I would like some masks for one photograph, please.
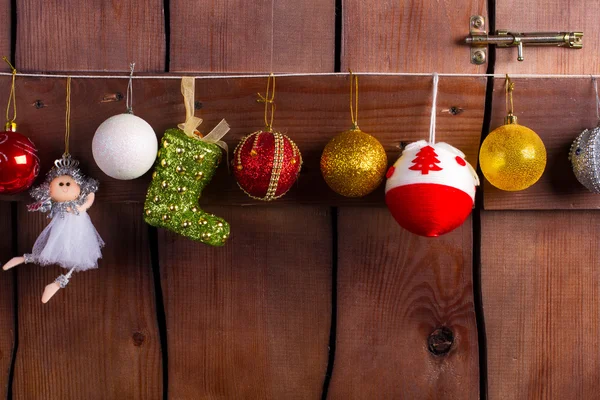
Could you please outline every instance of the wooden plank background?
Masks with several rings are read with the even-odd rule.
[[[16,357],[13,395],[15,399],[30,399],[42,396],[47,399],[84,398],[100,398],[159,399],[163,397],[162,362],[146,224],[141,219],[142,204],[126,204],[110,205],[99,199],[90,210],[91,218],[106,243],[99,269],[75,275],[68,287],[60,292],[46,306],[39,302],[43,287],[64,271],[57,267],[22,266],[18,268],[19,349]],[[50,2],[17,1],[17,69],[53,71],[82,70],[127,70],[129,61],[135,58],[137,71],[164,71],[164,19],[161,2],[155,1],[136,3]],[[55,114],[56,128],[49,134],[47,121],[29,131],[26,123],[29,119],[21,114],[19,121],[25,121],[24,132],[45,132],[54,137],[52,146],[47,146],[33,134],[39,148],[49,152],[44,158],[43,171],[47,171],[52,159],[59,157],[64,149],[59,143],[64,124],[64,102],[56,101],[47,108]],[[28,252],[47,221],[44,215],[27,213],[22,206],[19,213],[19,252]],[[94,128],[73,126],[74,137],[79,129],[90,131]],[[64,94],[64,80],[50,83],[59,84]],[[72,97],[73,109],[77,109],[77,99]],[[138,35],[130,29],[134,27],[141,30]],[[48,37],[42,43],[38,37]],[[71,150],[77,156],[78,147]],[[16,95],[24,96],[25,89]],[[101,184],[101,192],[107,189]]]
[[[338,295],[336,356],[330,390],[330,399],[421,398],[475,399],[479,397],[479,375],[477,333],[472,285],[471,226],[469,222],[452,234],[435,241],[418,238],[400,228],[386,210],[376,207],[361,209],[341,206],[338,217]],[[460,8],[448,2],[387,1],[371,3],[345,0],[343,4],[342,67],[362,71],[484,73],[485,66],[470,65],[468,48],[457,43],[468,33],[469,16],[475,14],[486,14],[486,1],[465,1]],[[483,115],[485,78],[458,79],[441,77],[438,104],[437,141],[446,141],[464,151],[469,161],[476,165]],[[426,77],[425,95],[417,97],[402,90],[410,108],[417,100],[421,118],[417,121],[398,122],[402,113],[394,113],[394,130],[413,131],[414,135],[404,135],[405,143],[428,138],[431,95],[431,79]],[[427,349],[427,337],[436,329],[446,326],[454,332],[456,340],[449,354],[434,357]],[[370,97],[361,82],[361,99]],[[400,155],[387,153],[391,164]],[[471,99],[472,105],[462,107],[462,99]],[[460,112],[455,115],[447,112],[453,105]],[[447,279],[452,274],[451,284],[447,286],[439,279]],[[403,76],[402,82],[412,79]],[[462,142],[463,134],[468,141]]]
[[[336,358],[330,393],[330,399],[422,398],[477,399],[479,392],[478,348],[472,285],[472,229],[470,219],[459,229],[436,240],[416,236],[399,227],[385,208],[364,208],[342,207],[339,211],[339,238],[338,321]],[[428,338],[437,328],[449,328],[455,336],[454,342],[448,354],[435,356],[428,349]]]
[[[167,322],[169,396],[174,399],[209,398],[263,398],[320,399],[327,368],[331,313],[332,226],[329,207],[321,201],[317,207],[276,208],[271,205],[252,210],[238,207],[222,207],[215,210],[232,225],[232,237],[224,248],[210,248],[165,232],[159,232],[159,256]],[[204,72],[248,72],[291,71],[332,72],[334,67],[334,1],[256,1],[249,8],[247,2],[171,2],[171,71]],[[297,80],[277,79],[277,110],[275,126],[291,136],[302,149],[305,165],[299,182],[315,182],[318,173],[319,144],[323,144],[322,125],[312,127],[311,123],[324,123],[323,102],[337,93],[330,83],[299,78]],[[231,149],[243,136],[263,127],[263,108],[256,101],[256,93],[265,91],[266,78],[246,80],[204,80],[196,82],[196,96],[203,106],[199,115],[206,120],[200,130],[207,132],[224,116],[233,128],[226,139]],[[254,204],[239,189],[222,165],[220,171],[203,195],[202,204]],[[170,105],[168,110],[149,109],[147,113],[160,115],[158,133],[184,119],[178,80],[166,82],[161,103]],[[299,183],[286,198],[293,202],[302,191]],[[190,57],[190,51],[200,53],[201,57]],[[324,192],[322,185],[314,194]]]
[[[213,248],[165,231],[159,231],[159,252],[168,328],[169,370],[169,395],[175,399],[212,398],[244,399],[320,399],[327,364],[331,307],[332,226],[328,208],[319,206],[305,207],[261,207],[250,210],[245,207],[211,207],[210,211],[226,219],[236,229],[225,248]]]
[[[12,360],[16,335],[14,293],[14,274],[6,274],[0,274],[0,379],[0,398],[5,399],[8,397],[8,389],[12,364]],[[7,202],[0,202],[0,230],[3,234],[0,244],[0,262],[4,263],[13,256],[13,235],[11,203]]]
[[[335,0],[322,1],[266,0],[254,1],[250,7],[245,0],[219,2],[203,0],[199,1],[173,0],[170,4],[171,25],[170,72],[190,71],[199,72],[330,72],[334,69],[335,9]]]
[[[482,287],[486,320],[489,399],[523,399],[558,398],[585,399],[596,398],[600,387],[598,373],[600,361],[590,353],[600,329],[598,297],[599,293],[598,278],[600,215],[597,211],[487,211],[482,213]]]
[[[483,0],[442,1],[426,0],[419,1],[413,0],[404,1],[384,0],[373,2],[368,2],[357,0],[342,0],[343,25],[342,30],[342,69],[351,68],[356,71],[403,72],[485,73],[487,65],[478,66],[470,63],[470,49],[462,43],[469,32],[469,20],[472,15],[482,15],[487,18],[487,1]]]
[[[517,62],[517,48],[497,49],[496,56],[495,70],[500,73],[549,74],[599,74],[598,66],[600,51],[600,44],[597,20],[600,13],[600,3],[581,0],[571,0],[567,2],[556,0],[534,0],[525,2],[514,0],[496,0],[496,29],[504,29],[514,32],[541,32],[580,31],[584,32],[583,49],[569,49],[554,47],[524,47],[524,62]]]
[[[39,302],[43,287],[61,272],[58,268],[19,267],[15,272],[1,274],[0,396],[22,399],[43,398],[320,398],[330,370],[329,398],[479,398],[479,376],[489,376],[488,398],[591,397],[598,389],[597,362],[586,353],[597,330],[595,248],[598,200],[575,181],[566,158],[569,144],[582,129],[596,125],[593,87],[589,79],[516,80],[515,107],[520,122],[539,132],[550,154],[547,171],[538,184],[520,193],[503,193],[485,185],[484,208],[482,221],[473,228],[470,220],[454,233],[436,240],[419,239],[399,228],[383,208],[383,186],[365,199],[346,200],[328,189],[320,176],[319,159],[324,144],[349,125],[348,76],[278,77],[275,124],[301,147],[305,162],[298,184],[279,202],[259,207],[242,193],[223,165],[201,199],[201,205],[230,220],[234,231],[228,246],[216,250],[144,225],[140,211],[150,175],[126,183],[107,178],[94,164],[89,143],[98,124],[124,109],[125,79],[73,81],[72,150],[89,174],[102,180],[99,197],[90,214],[108,244],[99,270],[80,274],[46,306]],[[241,73],[290,72],[333,72],[336,65],[362,72],[483,73],[487,67],[469,64],[469,47],[462,45],[471,14],[487,15],[487,1],[438,2],[420,1],[362,3],[355,0],[343,0],[339,11],[334,1],[222,2],[172,0],[135,2],[19,0],[0,4],[0,49],[9,56],[13,45],[19,71],[126,71],[133,60],[138,72]],[[525,48],[525,63],[516,63],[516,49],[498,49],[496,73],[597,73],[599,6],[579,0],[567,3],[537,1],[523,5],[504,0],[495,2],[496,27],[520,31],[585,30],[584,50]],[[400,154],[399,145],[428,137],[432,77],[372,76],[360,77],[360,127],[382,141],[391,164]],[[38,144],[44,172],[62,152],[65,80],[21,77],[16,81],[20,128]],[[486,77],[441,77],[438,104],[438,139],[459,147],[475,166],[483,123]],[[256,101],[256,92],[264,92],[266,78],[196,80],[196,93],[205,132],[225,116],[233,127],[226,139],[231,148],[246,134],[262,128],[263,109]],[[179,80],[135,80],[134,111],[153,125],[158,136],[184,119]],[[19,201],[18,251],[28,250],[46,222],[44,216],[24,212],[27,195],[0,198],[0,229],[9,230],[12,216],[9,201]],[[472,272],[473,240],[481,232],[481,274],[489,360],[480,372]],[[449,354],[435,357],[427,349],[428,334],[443,325],[455,334]],[[504,117],[503,80],[497,79],[493,90],[492,128]],[[14,289],[19,296],[16,306],[19,337],[11,394],[7,392],[15,329]],[[572,390],[559,372],[564,368],[584,377]],[[11,257],[11,240],[0,245],[2,259]],[[0,93],[8,93],[10,78],[0,78]],[[16,38],[10,37],[13,18],[16,24]],[[335,359],[327,346],[336,344]],[[328,343],[331,327],[337,335]]]
[[[513,79],[516,85],[514,95],[515,111],[520,123],[535,130],[545,143],[548,153],[547,168],[540,181],[525,191],[512,193],[502,192],[485,183],[484,205],[487,210],[506,210],[481,212],[481,275],[483,306],[486,325],[488,394],[489,399],[551,398],[596,398],[600,380],[595,359],[589,357],[589,339],[598,329],[596,304],[598,277],[595,271],[597,248],[598,213],[599,199],[578,183],[572,172],[568,154],[571,143],[583,129],[597,126],[593,84],[590,78],[566,79]],[[501,73],[597,74],[598,40],[600,29],[595,22],[600,11],[599,4],[578,0],[565,3],[535,0],[526,4],[507,0],[496,1],[496,28],[517,31],[541,31],[584,30],[584,47],[581,51],[556,48],[524,48],[525,62],[516,62],[516,49],[497,49],[495,71]],[[491,129],[501,124],[504,114],[504,79],[495,79]],[[579,378],[569,380],[566,375]]]
[[[23,71],[129,71],[129,62],[136,61],[136,71],[146,71],[165,72],[165,39],[163,1],[155,0],[110,2],[102,0],[65,1],[55,0],[41,2],[34,0],[16,0],[17,14],[17,41],[16,45],[17,69]]]
[[[0,398],[4,399],[8,398],[8,392],[16,334],[14,294],[14,274],[0,274],[0,394]],[[4,232],[0,241],[0,263],[7,261],[13,256],[13,233],[11,207],[10,202],[0,202],[0,232]],[[11,17],[11,2],[5,1],[0,3],[0,54],[10,57],[12,36],[11,28],[12,24]],[[10,67],[0,60],[0,71],[8,71]]]

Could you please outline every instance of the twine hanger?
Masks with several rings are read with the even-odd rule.
[[[274,119],[274,114],[276,107],[274,102],[275,94],[275,75],[271,72],[267,80],[267,84],[265,96],[263,96],[259,93],[257,93],[258,97],[257,102],[265,104],[264,117],[265,126],[268,132],[272,132],[272,127]],[[270,108],[270,121],[268,117],[269,113]]]
[[[130,72],[126,96],[126,103],[127,113],[129,114],[133,114],[133,110],[132,106],[133,100],[133,86],[132,88],[133,75],[135,66],[135,62],[131,62],[133,63],[130,63]]]
[[[431,111],[430,124],[429,137],[429,141],[431,144],[435,144],[436,136],[436,127],[437,105],[437,100],[439,80],[439,74],[434,72],[433,77],[433,90]]]
[[[349,68],[350,80],[350,110],[352,126],[352,130],[359,130],[358,121],[358,76],[354,74],[352,70]]]
[[[7,104],[6,115],[6,123],[5,127],[7,131],[16,131],[16,123],[15,123],[17,116],[16,95],[15,84],[15,80],[17,71],[14,67],[10,62],[6,56],[4,56],[3,59],[8,65],[11,69],[12,79],[11,87]],[[13,118],[9,118],[11,102],[13,107]]]
[[[63,157],[70,155],[69,150],[70,128],[71,106],[71,78],[69,75],[66,82],[66,103],[65,126],[65,137],[64,141],[65,149]]]

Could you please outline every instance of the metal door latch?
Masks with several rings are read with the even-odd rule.
[[[504,48],[509,47],[517,47],[517,61],[524,61],[523,50],[524,45],[533,46],[551,46],[566,47],[580,50],[583,46],[583,32],[579,32],[521,33],[510,32],[506,30],[499,30],[494,34],[488,34],[485,29],[485,21],[484,17],[479,15],[470,17],[470,35],[465,39],[465,43],[471,46],[471,63],[480,65],[485,63],[487,56],[487,45],[493,45]]]

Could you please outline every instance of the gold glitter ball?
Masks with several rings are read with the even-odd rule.
[[[166,167],[168,164],[167,160],[166,159],[162,159],[160,163],[162,167]]]
[[[349,197],[361,197],[370,193],[378,187],[383,180],[387,166],[387,158],[384,148],[376,138],[358,129],[343,132],[334,137],[326,146],[322,155],[320,165],[323,176],[329,187],[337,193]]]
[[[482,171],[487,180],[494,186],[504,191],[517,191],[526,189],[538,181],[544,171],[546,163],[546,149],[540,137],[532,129],[514,123],[500,126],[491,132],[482,143],[479,156],[479,160]]]

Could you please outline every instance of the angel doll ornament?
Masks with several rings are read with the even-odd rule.
[[[98,260],[101,256],[101,248],[104,244],[86,212],[93,204],[98,186],[98,182],[83,175],[78,167],[79,163],[66,153],[61,159],[55,160],[53,168],[49,171],[43,184],[33,189],[30,194],[37,201],[27,207],[29,211],[49,212],[48,218],[53,219],[39,236],[34,244],[32,252],[12,259],[4,265],[2,269],[7,270],[21,264],[34,263],[44,266],[56,264],[69,271],[65,274],[60,276],[52,283],[46,286],[41,300],[45,304],[59,290],[67,285],[73,272],[84,271],[98,267]]]

